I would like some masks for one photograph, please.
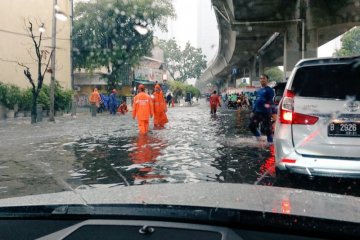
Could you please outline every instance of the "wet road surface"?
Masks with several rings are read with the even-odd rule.
[[[216,116],[211,116],[207,104],[203,102],[194,106],[170,108],[168,112],[169,122],[164,129],[152,129],[148,135],[138,135],[137,124],[131,118],[131,114],[120,116],[110,116],[105,113],[95,118],[84,116],[54,124],[46,123],[35,126],[11,125],[0,128],[1,137],[0,174],[0,197],[18,196],[66,190],[82,187],[95,187],[100,186],[175,183],[215,182],[252,184],[298,188],[360,196],[357,180],[320,178],[310,179],[303,177],[276,178],[274,172],[274,161],[273,148],[261,146],[252,136],[248,128],[249,111],[221,109]]]

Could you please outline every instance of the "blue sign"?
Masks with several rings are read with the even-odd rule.
[[[233,68],[232,71],[231,75],[236,76],[234,75],[238,75],[238,68]]]

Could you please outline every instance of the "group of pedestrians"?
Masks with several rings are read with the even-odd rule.
[[[138,94],[134,97],[133,102],[133,108],[132,115],[133,119],[137,119],[140,133],[145,134],[149,131],[149,119],[154,117],[154,128],[163,128],[168,121],[167,114],[166,116],[167,108],[167,103],[164,96],[161,88],[159,84],[155,84],[154,92],[151,96],[145,92],[145,85],[138,85]],[[128,111],[127,106],[124,100],[120,105],[116,97],[117,92],[114,88],[109,96],[107,102],[108,107],[110,114],[114,115],[117,112],[124,114]],[[92,109],[93,116],[95,117],[96,109],[100,107],[102,100],[97,88],[94,88],[93,92],[90,96],[89,99]],[[169,101],[170,99],[166,99]]]
[[[110,114],[114,115],[118,112],[124,114],[128,111],[127,106],[125,101],[124,101],[120,104],[118,99],[117,98],[117,93],[116,88],[112,90],[109,96],[105,96],[105,95],[99,93],[97,88],[94,88],[93,92],[92,93],[89,98],[89,101],[91,105],[92,109],[92,115],[96,117],[96,112],[101,112],[105,109],[107,109],[108,110]]]
[[[133,106],[132,117],[138,121],[138,126],[140,133],[145,134],[149,131],[149,119],[154,117],[154,128],[163,128],[168,121],[167,114],[166,116],[167,109],[167,105],[162,91],[160,85],[156,84],[155,86],[155,90],[152,96],[148,95],[145,91],[144,85],[139,85],[138,87],[139,93],[134,97]]]
[[[257,90],[256,94],[256,98],[252,106],[252,110],[250,116],[250,121],[249,128],[253,135],[259,140],[262,132],[267,135],[267,141],[269,145],[273,144],[272,114],[275,114],[274,109],[274,104],[273,100],[274,96],[274,90],[268,86],[269,76],[263,73],[260,77],[261,88]],[[218,92],[214,91],[213,92],[209,99],[210,105],[210,111],[212,115],[216,114],[218,106],[221,106],[221,96],[216,93]],[[231,96],[226,100],[235,102],[239,101],[238,96],[234,94]],[[249,102],[243,99],[243,105],[250,106]],[[234,99],[232,101],[231,97]],[[241,97],[240,102],[241,104]]]

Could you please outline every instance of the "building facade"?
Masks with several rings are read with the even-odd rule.
[[[18,86],[22,88],[26,88],[31,86],[29,82],[23,73],[24,67],[20,66],[19,63],[28,67],[35,81],[37,79],[37,65],[34,44],[28,32],[29,20],[33,25],[33,31],[35,36],[40,36],[39,28],[43,23],[45,29],[40,49],[48,52],[46,59],[42,59],[45,63],[49,60],[52,47],[52,32],[53,4],[53,0],[13,0],[11,1],[0,1],[0,36],[1,40],[0,51],[0,81],[6,83],[10,83]],[[71,12],[72,0],[58,0],[58,5],[61,11],[69,17],[64,22],[57,20],[56,43],[56,54],[55,77],[62,87],[66,89],[71,89],[71,43],[70,39],[71,19]],[[49,85],[51,76],[50,70],[45,76],[44,83]]]
[[[158,45],[158,41],[156,37],[154,39],[154,46],[151,52],[151,56],[143,56],[138,64],[124,69],[122,76],[116,89],[119,97],[131,97],[135,94],[137,85],[144,84],[149,91],[151,92],[156,83],[162,84],[168,79],[164,65],[164,52]],[[106,67],[101,69],[97,69],[91,72],[83,70],[74,72],[74,85],[75,85],[77,105],[81,107],[89,105],[88,98],[95,87],[99,89],[100,93],[107,94],[109,90],[107,87],[107,82],[103,79],[107,72]]]

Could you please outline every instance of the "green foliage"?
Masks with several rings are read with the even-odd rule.
[[[356,27],[351,30],[347,32],[341,37],[342,47],[335,52],[334,55],[338,57],[355,56],[360,55],[360,27]]]
[[[179,97],[184,96],[186,92],[191,92],[193,97],[194,96],[197,97],[201,95],[200,90],[197,88],[191,85],[178,81],[169,81],[170,89],[176,99]]]
[[[183,50],[178,46],[174,38],[168,40],[160,40],[159,46],[164,50],[165,64],[168,71],[174,80],[182,82],[185,82],[187,79],[194,78],[198,79],[201,75],[202,71],[206,69],[206,56],[202,54],[202,50],[199,48],[195,48],[188,42]]]
[[[4,105],[6,107],[10,109],[13,109],[15,104],[18,104],[21,97],[21,92],[20,88],[14,85],[9,84],[5,84],[0,82],[0,103]]]
[[[185,90],[187,92],[191,92],[192,96],[197,97],[199,97],[201,95],[200,90],[195,87],[191,85],[186,85]]]
[[[30,88],[26,88],[28,89],[23,90],[20,103],[20,109],[24,111],[30,111],[32,106],[32,97],[33,99],[32,93],[32,89]],[[49,110],[50,105],[50,101],[48,93],[49,91],[49,87],[45,85],[43,85],[42,89],[41,89],[37,98],[37,104],[41,104],[43,105],[43,109],[48,110]]]
[[[166,17],[175,17],[175,10],[170,0],[133,0],[129,1],[107,0],[98,0],[89,2],[80,2],[76,4],[75,9],[74,30],[74,63],[76,68],[84,68],[88,70],[93,70],[97,68],[103,67],[107,68],[108,73],[105,77],[110,85],[114,87],[121,77],[123,70],[139,62],[141,57],[150,54],[153,46],[153,32],[151,29],[156,26],[165,31],[166,29]],[[144,35],[139,34],[133,27],[139,24],[145,26],[149,29],[148,33]]]
[[[32,92],[30,88],[26,89],[21,92],[21,96],[19,105],[19,109],[23,111],[30,111],[32,106],[32,99],[33,97]]]
[[[13,109],[15,104],[19,104],[19,109],[25,111],[30,111],[32,106],[32,101],[33,97],[32,88],[28,88],[23,90],[18,87],[14,85],[9,84],[5,84],[0,82],[0,102],[9,109]],[[55,111],[61,110],[65,110],[69,107],[72,100],[72,96],[73,94],[72,90],[64,90],[57,82],[55,90]],[[37,98],[37,103],[43,105],[44,110],[50,110],[50,100],[49,96],[50,88],[48,85],[43,85],[41,89]]]
[[[69,110],[70,106],[72,100],[73,92],[72,90],[65,90],[57,83],[56,89],[55,92],[55,110]]]
[[[185,95],[185,86],[186,84],[182,82],[176,81],[169,81],[170,89],[172,92],[175,98]]]
[[[283,71],[282,71],[277,67],[272,67],[270,68],[266,68],[264,73],[268,75],[269,77],[269,81],[271,81],[282,82],[284,77],[284,75]]]

